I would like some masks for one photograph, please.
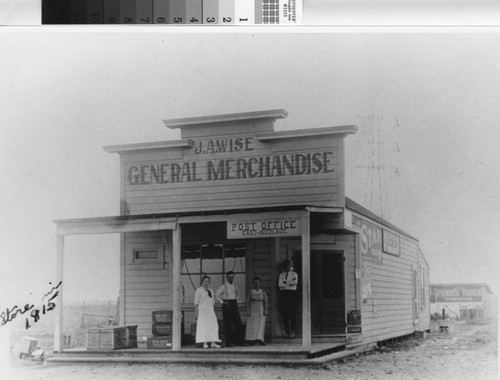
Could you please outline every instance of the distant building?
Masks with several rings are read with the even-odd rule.
[[[431,314],[438,314],[441,319],[443,315],[443,309],[446,318],[471,320],[490,319],[496,315],[496,298],[488,284],[482,283],[456,283],[454,284],[430,284],[430,290]]]

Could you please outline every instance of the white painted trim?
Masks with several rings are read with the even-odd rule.
[[[306,210],[317,213],[342,213],[344,212],[344,208],[340,207],[324,207],[308,206],[310,207],[306,207]]]
[[[64,281],[58,290],[59,294],[57,305],[58,309],[55,314],[54,345],[54,352],[61,352],[63,345],[63,312],[64,308],[63,297]],[[64,243],[64,236],[57,236],[56,247],[57,245],[57,260],[56,265],[57,283],[63,280]]]
[[[274,132],[276,131],[257,133],[256,136],[257,140],[264,142],[282,139],[295,138],[314,137],[328,135],[339,135],[352,134],[357,132],[357,126],[353,125],[347,125],[345,126],[339,126],[320,128],[306,129],[294,130],[282,131]]]
[[[74,235],[97,234],[103,234],[120,233],[144,231],[169,230],[172,230],[176,228],[176,218],[152,218],[130,219],[124,219],[119,217],[117,218],[102,218],[83,220],[56,221],[57,225],[57,235]]]
[[[106,152],[113,153],[119,153],[140,151],[151,150],[163,149],[180,148],[190,148],[194,146],[195,142],[190,139],[181,139],[183,140],[163,141],[158,142],[136,143],[130,144],[116,145],[104,146],[103,148]]]
[[[309,213],[302,217],[302,285],[302,349],[309,351],[312,347],[311,324],[311,315],[310,272],[310,216]]]
[[[162,120],[165,126],[172,129],[182,127],[197,126],[205,124],[221,123],[226,122],[261,119],[269,118],[276,119],[287,118],[288,112],[282,109],[275,109],[273,110],[259,111],[251,112],[228,114],[215,115],[209,116],[170,119]]]
[[[181,226],[180,223],[172,233],[172,240],[173,262],[172,266],[173,278],[173,294],[172,303],[173,307],[172,340],[172,350],[176,351],[181,349],[181,325],[182,321],[181,304]]]

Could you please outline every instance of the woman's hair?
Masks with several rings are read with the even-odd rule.
[[[257,276],[253,278],[252,282],[256,281],[257,280],[261,282],[262,282],[260,277]]]
[[[205,274],[202,278],[201,282],[202,284],[205,279],[209,279],[211,282],[211,277],[206,275]]]

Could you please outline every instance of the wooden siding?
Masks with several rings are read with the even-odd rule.
[[[152,312],[158,310],[172,310],[172,269],[171,265],[172,261],[171,233],[166,234],[170,245],[164,253],[161,232],[144,232],[142,233],[128,233],[125,237],[125,264],[123,300],[124,304],[124,324],[138,325],[138,339],[142,343],[142,336],[152,336]],[[158,251],[158,259],[134,259],[134,250],[149,250]]]
[[[258,140],[257,135],[233,126],[230,133],[212,129],[209,137],[204,131],[201,136],[189,136],[195,139],[193,147],[121,153],[123,190],[124,196],[124,212],[128,214],[140,214],[183,211],[199,211],[256,207],[305,204],[320,206],[341,206],[343,190],[343,157],[343,137],[335,136],[308,137],[262,142]],[[307,163],[315,170],[308,169],[309,173],[291,175],[288,169],[281,171],[273,168],[273,157],[286,155],[290,162],[292,155],[300,154],[305,155],[315,153],[322,154]],[[234,141],[237,139],[248,140],[248,150],[241,149],[230,151],[228,147],[219,152],[207,151],[208,144],[215,141]],[[270,158],[271,174],[265,169],[254,178],[249,177],[249,172],[243,169],[251,159]],[[179,181],[172,181],[170,164],[177,164],[181,166],[189,162],[190,175],[181,176]],[[219,170],[219,163],[226,162],[229,168],[229,174],[209,177],[209,161],[215,170]],[[318,162],[323,162],[323,152],[328,163],[328,171],[319,170]],[[164,165],[165,174],[162,182],[157,180],[157,174],[161,169],[160,165]],[[252,173],[260,166],[254,159]],[[141,183],[141,167],[144,167],[144,178]],[[192,165],[196,165],[196,177],[194,174]],[[130,173],[139,183],[131,180]],[[241,170],[237,171],[238,159]],[[201,141],[202,149],[197,151]],[[152,174],[151,166],[155,168]]]
[[[361,260],[369,263],[370,273],[362,273],[371,279],[371,295],[362,300],[362,324],[363,344],[368,344],[412,333],[418,329],[418,322],[414,312],[413,285],[413,268],[418,264],[418,243],[397,233],[400,238],[400,256],[383,253],[380,260],[373,256],[367,255],[362,255]]]

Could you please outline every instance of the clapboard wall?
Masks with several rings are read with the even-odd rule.
[[[378,259],[375,255],[360,254],[362,277],[362,281],[370,290],[363,293],[361,305],[362,317],[362,344],[373,343],[429,329],[428,308],[428,279],[428,268],[420,253],[417,241],[400,234],[395,231],[390,231],[398,235],[400,244],[399,255],[388,254],[382,251]]]
[[[165,247],[160,231],[153,232],[126,233],[122,259],[124,263],[122,283],[124,308],[124,324],[138,325],[138,336],[140,342],[142,337],[152,335],[152,312],[158,310],[172,310],[172,258],[171,233],[165,232],[168,243]],[[135,257],[142,251],[145,258]],[[152,259],[153,252],[157,252],[157,257]]]

